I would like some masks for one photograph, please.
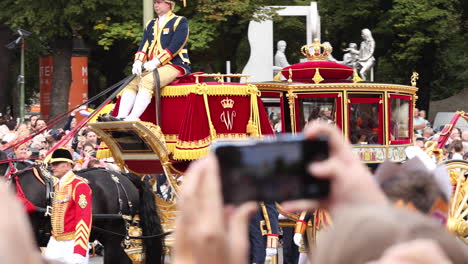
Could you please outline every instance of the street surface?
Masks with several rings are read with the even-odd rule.
[[[90,257],[89,260],[89,264],[102,264],[103,262],[103,257],[99,256],[95,257]]]

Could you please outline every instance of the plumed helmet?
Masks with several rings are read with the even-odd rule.
[[[73,158],[69,150],[65,148],[57,148],[52,154],[50,162],[51,164],[53,163],[64,162],[68,162],[73,164]]]

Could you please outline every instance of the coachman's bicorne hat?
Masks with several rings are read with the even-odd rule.
[[[171,2],[173,4],[179,3],[183,3],[183,6],[186,7],[186,0],[163,0],[166,2]],[[174,7],[174,6],[175,5],[171,6]]]
[[[73,158],[69,150],[68,150],[64,148],[57,148],[52,154],[50,162],[52,165],[52,163],[65,162],[74,163],[73,160]]]

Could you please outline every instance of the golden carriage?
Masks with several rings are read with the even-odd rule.
[[[151,103],[139,122],[115,122],[95,123],[89,124],[106,144],[115,160],[120,167],[151,179],[156,193],[160,192],[159,188],[163,185],[172,190],[170,197],[155,195],[165,231],[173,230],[177,198],[183,175],[190,162],[206,155],[213,139],[242,138],[278,133],[300,133],[306,123],[321,118],[341,128],[344,137],[352,143],[355,154],[371,167],[375,167],[386,159],[399,163],[406,159],[405,149],[413,144],[413,111],[417,98],[416,75],[411,79],[412,85],[402,85],[362,82],[356,72],[351,68],[325,61],[326,49],[320,45],[321,53],[309,55],[310,62],[290,66],[281,71],[283,81],[278,78],[274,81],[249,83],[246,75],[200,74],[192,74],[189,80],[166,86],[161,91],[161,126],[155,125],[155,103]],[[455,177],[458,181],[454,199],[458,203],[451,208],[452,216],[458,220],[452,223],[452,230],[459,230],[459,234],[468,235],[468,224],[463,220],[467,214],[468,186],[462,177]],[[290,220],[283,220],[281,224],[285,226],[292,226],[299,216],[282,212]],[[225,78],[246,78],[246,83],[227,82]],[[463,176],[468,167],[464,164],[455,168]],[[173,235],[166,238],[169,251],[173,243]],[[313,225],[314,232],[321,227]],[[309,47],[304,50],[313,50],[317,47]],[[313,59],[318,55],[320,60]],[[208,77],[212,81],[204,81]]]

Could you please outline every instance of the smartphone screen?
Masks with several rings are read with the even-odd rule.
[[[319,138],[312,141],[306,140],[301,136],[293,136],[289,135],[275,140],[257,141],[249,141],[215,146],[215,153],[218,159],[222,181],[222,187],[224,202],[230,204],[238,204],[249,200],[264,201],[276,201],[293,200],[307,198],[319,199],[327,197],[329,190],[329,181],[315,178],[306,171],[310,162],[328,159],[328,142],[326,138]]]

